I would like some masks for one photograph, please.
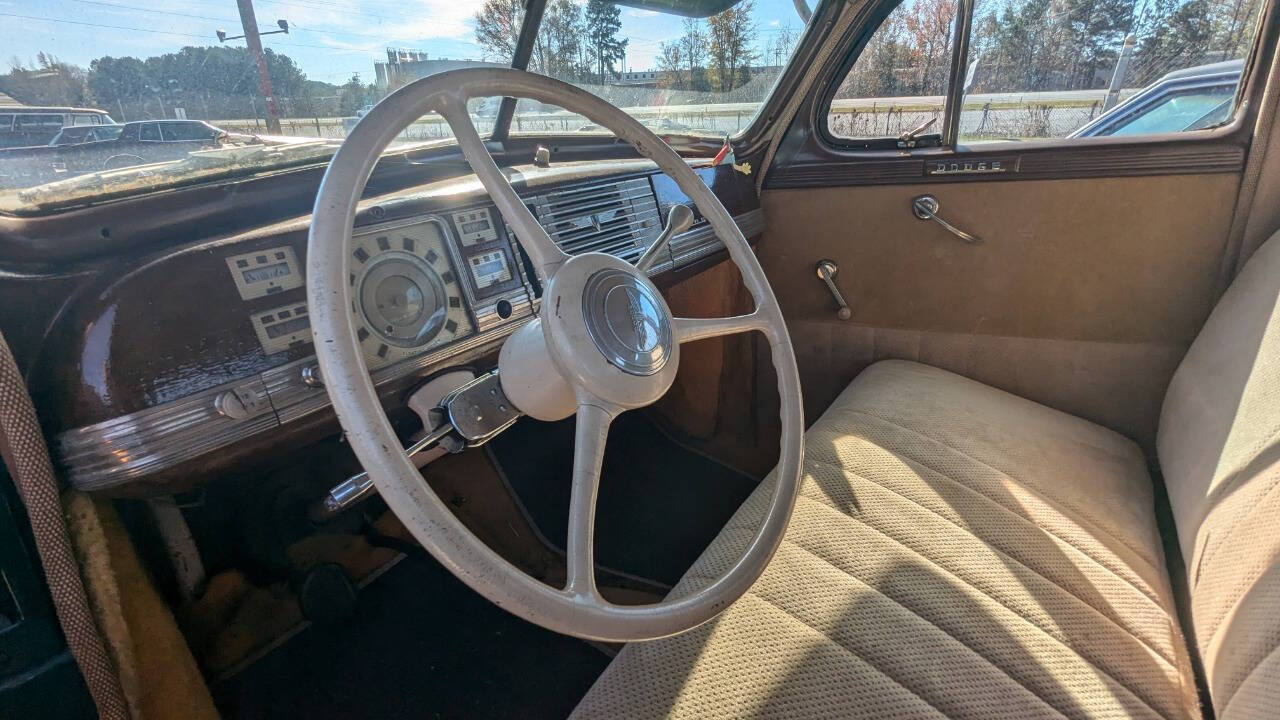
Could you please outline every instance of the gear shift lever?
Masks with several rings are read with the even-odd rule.
[[[645,274],[656,261],[659,254],[667,245],[673,236],[683,232],[693,224],[694,218],[693,211],[683,204],[676,204],[670,208],[664,228],[658,236],[635,263],[636,268]]]

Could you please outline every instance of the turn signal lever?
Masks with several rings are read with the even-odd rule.
[[[406,448],[404,452],[410,458],[437,447],[445,452],[455,453],[484,444],[513,424],[522,414],[506,397],[502,390],[498,374],[496,370],[461,386],[443,397],[435,408],[428,412],[429,429],[423,437]],[[331,489],[320,504],[312,508],[311,519],[321,523],[373,494],[376,489],[366,471],[349,478]]]

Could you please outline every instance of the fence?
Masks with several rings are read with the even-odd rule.
[[[961,137],[968,139],[1039,138],[1063,137],[1101,114],[1106,90],[973,95],[965,100],[960,122]],[[940,96],[881,98],[833,101],[829,124],[835,135],[856,138],[893,137],[918,127],[931,117],[940,122],[945,100]],[[758,102],[669,104],[626,107],[627,112],[656,130],[674,133],[693,130],[732,134],[744,128],[754,116]],[[513,133],[556,133],[601,131],[582,116],[523,101],[513,119]],[[354,125],[355,118],[282,118],[280,127],[283,135],[343,139]],[[441,117],[430,115],[419,119],[398,136],[404,141],[421,141],[452,136],[448,127]],[[256,134],[266,133],[265,122],[256,119],[214,120],[214,124],[229,131]],[[481,132],[491,130],[494,118],[490,115],[471,117]],[[1123,98],[1137,90],[1125,90]]]

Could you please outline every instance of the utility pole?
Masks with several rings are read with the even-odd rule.
[[[281,134],[280,124],[272,88],[270,76],[263,49],[255,15],[252,0],[236,0],[248,48],[256,62],[259,75],[259,93],[265,102],[268,133]]]
[[[1135,36],[1131,34],[1124,39],[1103,106],[1103,112],[1107,111],[1118,103],[1130,60],[1135,48],[1137,40]]]

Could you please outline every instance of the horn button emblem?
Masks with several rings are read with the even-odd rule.
[[[631,273],[617,268],[597,272],[586,281],[583,294],[583,315],[587,331],[597,348],[611,364],[632,375],[646,376],[658,373],[667,362],[672,339],[671,325],[661,304],[650,289]]]

